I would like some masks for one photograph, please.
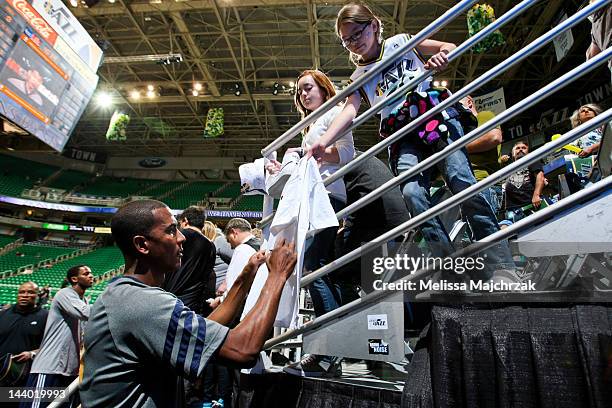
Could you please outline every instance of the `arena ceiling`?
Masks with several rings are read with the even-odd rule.
[[[316,67],[324,71],[342,88],[352,71],[347,55],[334,33],[335,15],[345,0],[314,1],[310,0],[153,0],[147,1],[103,0],[91,8],[71,8],[92,37],[105,47],[105,60],[99,70],[100,82],[98,88],[114,95],[115,107],[132,115],[127,142],[109,142],[104,137],[113,109],[101,109],[92,100],[67,146],[84,150],[129,156],[196,156],[233,157],[246,160],[259,156],[259,150],[299,120],[290,92],[290,84],[303,69]],[[540,2],[518,20],[502,29],[508,44],[483,55],[467,53],[437,78],[449,81],[451,89],[457,89],[549,29],[561,11],[575,12],[581,2],[573,0],[551,0]],[[386,37],[401,32],[417,32],[455,4],[454,0],[381,0],[369,2],[384,21]],[[553,47],[548,45],[516,69],[512,69],[491,84],[490,89],[504,86],[507,100],[514,102],[526,92],[558,74],[562,64],[557,64]],[[225,135],[214,139],[202,138],[207,110],[220,106],[225,112]],[[441,30],[435,38],[460,44],[467,36],[466,16],[461,16]],[[582,61],[589,42],[589,22],[573,30],[575,44],[572,50],[574,60]],[[376,122],[372,120],[355,132],[356,146],[365,148],[377,140]],[[180,53],[184,61],[167,65],[150,62],[135,61],[147,55]],[[517,2],[507,0],[490,1],[499,16]],[[159,96],[149,99],[144,94],[150,84]],[[198,96],[192,94],[195,82],[203,84]],[[273,95],[274,83],[279,83],[279,94]],[[137,100],[132,97],[134,89],[142,95]],[[242,94],[234,95],[237,85]]]

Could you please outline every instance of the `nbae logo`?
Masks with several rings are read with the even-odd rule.
[[[384,342],[382,339],[369,339],[368,342],[368,350],[370,355],[389,355],[389,344]]]

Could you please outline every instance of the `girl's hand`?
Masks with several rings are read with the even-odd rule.
[[[431,70],[429,69],[437,70],[438,72],[442,71],[447,68],[449,60],[445,52],[438,52],[431,57],[424,66],[426,69]]]
[[[314,157],[318,162],[322,161],[323,158],[326,152],[326,148],[324,144],[318,142],[313,144],[307,152],[306,155],[307,158]]]
[[[271,175],[275,174],[281,170],[282,164],[276,160],[271,159],[267,164],[266,162],[265,168],[268,172]]]

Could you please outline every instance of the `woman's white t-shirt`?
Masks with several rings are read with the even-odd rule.
[[[337,149],[340,159],[339,163],[322,162],[319,168],[320,173],[323,180],[331,176],[345,164],[352,160],[355,154],[354,144],[352,132],[348,132],[332,145]],[[316,143],[325,132],[338,114],[342,111],[343,107],[339,105],[333,107],[311,125],[309,131],[304,137],[302,143],[302,148],[306,150]],[[346,189],[343,180],[339,179],[326,187],[330,195],[346,203],[347,199]]]

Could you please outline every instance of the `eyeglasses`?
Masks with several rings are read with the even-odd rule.
[[[350,36],[350,37],[346,39],[342,39],[342,45],[344,48],[348,48],[349,46],[357,41],[361,38],[363,33],[368,26],[370,25],[371,21],[370,21],[366,23],[365,22],[362,28],[354,34]]]

